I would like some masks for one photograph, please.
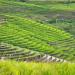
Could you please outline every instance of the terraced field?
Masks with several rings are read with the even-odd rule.
[[[27,48],[34,51],[44,52],[44,53],[52,55],[50,56],[55,56],[55,57],[64,59],[74,61],[74,52],[75,46],[74,48],[75,43],[75,39],[70,34],[65,32],[53,27],[47,25],[41,24],[31,20],[24,18],[17,17],[15,16],[5,15],[1,15],[2,19],[2,21],[5,23],[1,23],[0,28],[0,41],[3,42],[9,43],[23,48]]]
[[[0,43],[0,57],[2,60],[9,59],[15,60],[18,61],[32,61],[29,59],[35,60],[32,58],[36,58],[37,56],[37,58],[42,56],[43,54],[41,52],[41,54],[37,52],[29,50],[25,48],[22,48],[18,47],[8,44],[4,43]]]
[[[75,35],[75,29],[74,31],[75,25],[74,26],[75,23],[74,21],[75,17],[75,13],[74,9],[75,11],[74,7],[75,9],[75,4],[74,3],[70,3],[68,7],[67,4],[59,3],[55,3],[53,4],[49,2],[38,2],[34,1],[28,2],[27,0],[27,3],[17,2],[8,1],[4,1],[0,0],[0,11],[1,9],[0,13],[3,14],[4,13],[5,14],[16,15],[22,17],[24,17],[35,20],[39,22],[44,23],[52,24],[52,25],[64,30],[67,32],[72,33],[70,34]]]
[[[31,0],[33,1],[27,0],[0,0],[0,75],[75,75],[75,36],[75,1],[73,0],[57,0],[41,1]]]
[[[72,0],[70,0],[70,3],[68,3],[68,0],[66,0],[63,2],[56,3],[56,0],[55,0],[53,5],[53,3],[50,2],[52,1],[42,1],[44,2],[40,1],[41,2],[37,1],[31,1],[27,2],[30,3],[45,7],[50,8],[50,10],[47,10],[45,13],[39,12],[43,14],[39,15],[42,17],[40,19],[40,16],[38,20],[38,17],[35,17],[35,19],[42,23],[46,23],[51,24],[56,27],[60,28],[61,30],[65,30],[65,31],[70,33],[75,36],[75,20],[74,22],[75,18],[75,9],[74,10],[70,10],[74,8],[75,8],[75,4],[74,5],[75,0],[73,3]]]
[[[4,1],[0,0],[0,11],[1,9],[0,14],[1,12],[0,19],[0,42],[3,42],[11,44],[15,46],[19,46],[19,47],[28,49],[32,51],[43,52],[45,54],[49,54],[47,55],[53,56],[58,58],[63,59],[70,61],[75,61],[75,50],[74,52],[75,48],[74,46],[75,44],[75,40],[73,36],[73,35],[70,34],[64,31],[57,28],[56,27],[45,23],[46,24],[42,24],[38,22],[35,22],[39,20],[35,19],[36,21],[31,20],[30,16],[31,17],[34,17],[36,14],[38,17],[39,13],[40,15],[47,12],[51,12],[53,11],[60,10],[61,13],[62,11],[67,9],[67,11],[71,11],[73,10],[74,12],[74,7],[73,3],[72,6],[70,8],[65,6],[65,9],[64,6],[61,10],[61,8],[57,9],[56,8],[54,9],[51,7],[50,9],[49,6],[44,7],[43,5],[39,5],[27,3],[18,2],[10,1]]]
[[[67,61],[66,60],[54,57],[47,54],[41,53],[36,51],[32,51],[25,48],[22,48],[15,46],[5,43],[0,43],[0,59],[3,60],[10,60],[8,59],[19,61],[24,61],[28,62],[32,61],[39,62],[69,62]]]

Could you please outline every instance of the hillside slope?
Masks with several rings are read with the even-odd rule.
[[[48,54],[52,56],[56,56],[55,57],[64,59],[68,60],[75,61],[75,50],[74,52],[75,48],[74,46],[75,44],[75,40],[72,35],[51,25],[47,24],[42,24],[35,21],[28,19],[32,16],[33,17],[38,14],[42,15],[44,11],[44,13],[50,11],[48,12],[53,11],[57,11],[54,9],[50,10],[48,6],[46,7],[28,3],[17,2],[11,1],[4,1],[0,0],[0,14],[3,14],[1,15],[0,16],[0,42],[3,42],[15,45],[20,47],[29,49],[33,51],[44,52],[42,53]],[[69,7],[65,8],[68,9],[71,11],[73,11],[69,9]],[[72,8],[71,8],[71,9],[75,10]],[[59,10],[61,9],[56,9]]]
[[[74,61],[75,59],[74,58],[75,46],[74,48],[75,43],[75,39],[70,34],[65,32],[53,27],[43,24],[38,23],[34,21],[28,19],[15,16],[6,15],[2,15],[0,16],[2,19],[0,25],[0,41],[3,42],[9,43],[11,44],[25,48],[27,48],[31,50],[42,52],[46,53],[47,54],[51,54],[49,55],[55,56],[59,58],[61,58],[69,60],[73,60]]]
[[[56,3],[44,2],[46,3],[42,2],[41,3],[39,2],[34,1],[30,2],[29,0],[30,3],[27,3],[29,1],[26,2],[22,2],[10,1],[6,0],[8,1],[4,1],[0,0],[0,11],[1,9],[0,14],[4,14],[2,13],[6,14],[10,14],[15,15],[22,17],[27,17],[27,18],[35,20],[39,22],[44,23],[52,24],[54,26],[59,27],[57,28],[62,29],[66,31],[67,32],[72,33],[70,34],[75,35],[75,29],[74,31],[75,25],[74,26],[75,23],[74,21],[75,17],[75,4],[73,3],[71,3],[67,6],[66,4],[60,3]]]

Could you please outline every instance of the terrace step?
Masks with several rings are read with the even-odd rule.
[[[56,57],[45,54],[37,60],[39,61],[37,62],[69,62],[63,59],[57,58]]]
[[[0,43],[0,47],[4,47],[4,49],[0,49],[0,58],[3,59],[10,59],[20,61],[24,61],[31,62],[29,61],[43,62],[64,62],[65,60],[54,57],[46,54],[41,54],[43,53],[40,54],[39,52],[33,51],[28,50],[26,51],[22,48],[14,46],[7,44],[3,43],[5,44],[2,43],[2,46]],[[5,49],[6,47],[6,51]]]

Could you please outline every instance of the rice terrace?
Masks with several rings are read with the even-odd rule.
[[[75,0],[0,0],[0,75],[75,75]]]

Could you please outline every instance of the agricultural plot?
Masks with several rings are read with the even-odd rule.
[[[54,57],[65,59],[70,61],[74,61],[75,60],[74,57],[74,53],[75,47],[74,48],[75,43],[75,40],[71,34],[70,36],[70,34],[58,29],[51,26],[46,25],[38,23],[34,21],[27,19],[14,16],[6,15],[1,15],[1,17],[6,17],[7,21],[0,26],[0,41],[3,42],[9,43],[23,48],[27,48],[31,50],[36,51],[42,52],[48,54],[52,55],[50,56],[56,56]]]
[[[54,22],[52,23],[50,22],[54,21],[54,20],[50,20],[47,22],[53,24],[55,25],[55,26],[53,26],[51,25],[49,26],[48,24],[43,24],[33,21],[29,19],[23,18],[25,17],[29,18],[31,17],[32,19],[32,16],[37,22],[39,18],[37,20],[37,18],[35,19],[34,16],[40,14],[40,15],[42,14],[45,16],[46,16],[45,14],[46,12],[47,15],[47,12],[53,12],[57,10],[58,11],[59,9],[61,13],[63,10],[68,11],[68,10],[72,11],[73,10],[74,12],[74,4],[72,4],[71,3],[70,8],[66,6],[65,6],[62,4],[56,4],[57,7],[58,5],[59,7],[59,5],[63,7],[61,10],[61,8],[57,9],[53,9],[55,6],[53,5],[49,5],[51,6],[42,4],[39,5],[39,2],[38,4],[34,3],[34,4],[18,2],[10,1],[0,1],[0,11],[1,9],[0,13],[4,15],[2,15],[0,15],[0,41],[3,42],[9,43],[11,44],[25,48],[27,48],[34,51],[45,52],[43,53],[49,54],[56,57],[61,58],[68,60],[74,61],[74,56],[75,56],[74,52],[75,48],[74,46],[75,44],[75,40],[71,34],[64,32],[66,31],[61,30],[57,29],[60,27],[57,28],[55,27],[56,21],[55,17],[55,24],[54,24]],[[41,17],[40,22],[42,22],[43,23]],[[44,11],[45,13],[43,14]],[[73,54],[68,54],[71,53]],[[3,14],[7,14],[5,15]],[[72,14],[71,16],[73,16]],[[61,27],[59,28],[61,29]],[[50,7],[52,8],[49,8]],[[20,17],[17,17],[18,16]],[[44,22],[45,23],[45,20]]]
[[[58,3],[57,1],[57,4],[54,0],[55,3],[51,3],[50,1],[39,1],[41,2],[37,1],[30,1],[26,3],[30,3],[45,7],[46,9],[46,7],[51,9],[49,10],[47,10],[44,14],[41,12],[39,12],[43,14],[41,14],[41,18],[39,18],[41,20],[38,22],[51,24],[53,25],[61,29],[61,30],[65,30],[65,31],[70,33],[75,36],[75,20],[74,22],[75,18],[75,9],[73,10],[70,9],[73,8],[71,9],[75,8],[75,3],[73,2],[71,1],[73,0],[70,0],[70,2],[71,3],[67,4],[68,2],[67,1],[69,0],[64,0],[66,1],[61,0],[64,1],[62,3]],[[36,20],[38,20],[38,16],[37,18],[36,16]]]
[[[75,25],[74,26],[75,23],[74,21],[75,17],[75,13],[74,9],[75,11],[74,7],[75,9],[75,4],[74,3],[70,3],[69,5],[61,3],[54,3],[54,4],[50,2],[41,2],[37,1],[39,2],[33,1],[28,1],[25,3],[16,2],[12,1],[14,2],[10,1],[0,1],[0,11],[1,9],[0,13],[3,14],[3,13],[6,14],[14,15],[22,17],[26,17],[30,19],[36,20],[37,22],[44,23],[52,24],[54,26],[64,30],[67,32],[72,33],[70,34],[75,35],[75,29],[74,31]]]
[[[0,59],[3,60],[8,60],[9,59],[19,61],[34,61],[35,58],[38,58],[42,57],[44,55],[41,53],[37,53],[39,52],[29,50],[25,48],[22,48],[18,47],[5,43],[0,43]],[[38,59],[36,59],[36,60],[37,60]]]
[[[21,48],[17,46],[15,46],[5,43],[1,42],[0,45],[0,57],[1,61],[8,60],[22,61],[31,62],[31,61],[38,62],[69,62],[63,59],[57,58],[46,54],[35,51],[31,51],[31,50],[25,48]]]
[[[44,1],[38,0],[40,1],[32,0],[33,1],[27,0],[0,0],[0,75],[75,75],[75,53],[75,1],[73,0],[54,0]]]

